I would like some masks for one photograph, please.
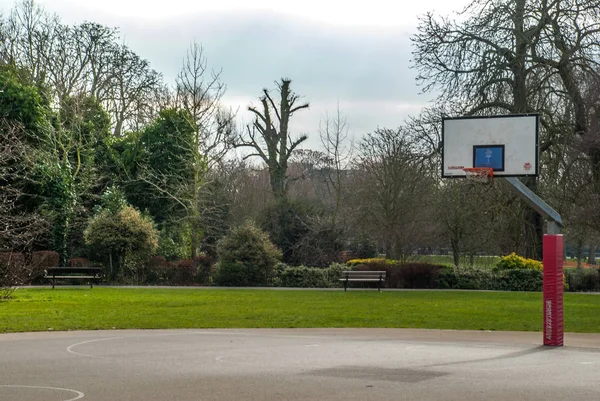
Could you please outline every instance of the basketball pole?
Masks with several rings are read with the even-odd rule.
[[[544,235],[543,242],[543,340],[544,346],[564,346],[564,318],[563,295],[564,290],[563,279],[563,259],[564,241],[563,236],[560,232],[562,225],[562,219],[559,213],[553,209],[536,194],[523,184],[517,177],[505,177],[503,181],[507,183],[509,188],[514,192],[531,207],[549,220],[547,227],[547,234]]]

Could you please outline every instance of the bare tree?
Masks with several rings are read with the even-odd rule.
[[[350,138],[347,121],[340,110],[338,105],[333,119],[327,114],[325,118],[321,123],[319,129],[320,140],[325,152],[326,157],[330,160],[331,173],[328,177],[328,183],[331,187],[335,199],[334,204],[333,212],[331,216],[331,223],[335,225],[342,204],[344,178],[351,165],[354,148],[353,140]]]
[[[111,70],[112,78],[110,87],[111,91],[108,102],[114,125],[113,136],[122,136],[124,130],[130,127],[135,127],[140,116],[144,116],[143,110],[152,106],[145,99],[160,87],[162,76],[152,69],[148,61],[141,58],[127,47],[123,45],[117,49],[113,55]]]
[[[232,141],[233,127],[231,111],[225,109],[222,103],[222,99],[227,87],[221,82],[221,71],[208,71],[207,62],[202,46],[194,41],[190,46],[179,74],[176,81],[176,102],[190,114],[195,128],[195,146],[209,164],[209,168],[221,161],[230,148]]]
[[[209,72],[207,68],[207,61],[202,46],[195,42],[189,48],[176,82],[176,101],[178,105],[187,111],[194,129],[193,142],[194,161],[191,167],[193,171],[193,181],[190,189],[186,192],[192,195],[190,214],[192,245],[192,256],[195,257],[200,240],[202,225],[214,223],[220,220],[219,218],[211,219],[208,206],[212,197],[208,194],[214,194],[218,185],[208,185],[206,174],[222,161],[225,155],[229,151],[233,133],[233,114],[223,108],[222,101],[226,88],[220,79],[220,72]],[[212,224],[211,228],[218,225]],[[204,227],[206,232],[209,227]]]
[[[378,129],[364,138],[359,146],[358,163],[352,172],[356,185],[354,202],[357,206],[355,213],[355,219],[369,230],[382,246],[389,258],[406,258],[411,252],[431,239],[431,227],[426,222],[430,221],[433,195],[433,180],[411,152],[410,143],[403,130]]]
[[[26,193],[24,188],[30,177],[28,170],[32,165],[32,160],[28,158],[27,149],[22,140],[22,130],[18,127],[3,120],[0,123],[0,238],[0,251],[10,251],[27,249],[37,237],[46,233],[48,228],[46,222],[41,216],[34,212],[22,210],[19,206],[19,202]]]
[[[11,12],[5,25],[5,39],[3,52],[6,57],[6,61],[27,68],[30,72],[34,83],[39,87],[43,87],[46,82],[54,48],[58,45],[56,38],[61,28],[58,16],[47,13],[35,0],[21,0]]]
[[[288,180],[287,173],[289,158],[297,147],[308,138],[305,134],[293,140],[289,131],[290,120],[295,112],[309,107],[309,103],[295,104],[301,98],[290,89],[291,80],[284,78],[276,84],[280,97],[277,105],[268,89],[263,89],[263,95],[260,99],[261,109],[251,106],[247,109],[255,115],[253,126],[247,126],[246,136],[239,136],[236,141],[236,147],[249,147],[253,151],[245,158],[257,156],[268,166],[272,193],[279,200],[287,198],[287,184]]]
[[[426,91],[435,88],[441,90],[440,102],[458,103],[469,114],[541,113],[542,131],[541,153],[563,143],[565,132],[582,133],[586,131],[580,81],[594,74],[598,61],[600,24],[597,17],[600,2],[596,1],[544,0],[540,1],[518,0],[483,1],[475,0],[462,13],[462,20],[458,22],[428,14],[422,17],[418,34],[413,37],[415,66],[420,72],[418,79]],[[530,209],[527,219],[533,232],[528,235],[527,256],[539,257],[542,225],[540,217]],[[537,181],[527,180],[527,186],[537,191]],[[567,120],[557,120],[556,116],[567,117]]]

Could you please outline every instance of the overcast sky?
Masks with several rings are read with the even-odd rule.
[[[410,69],[411,47],[409,39],[416,29],[418,16],[430,11],[443,15],[450,15],[467,5],[468,0],[374,0],[355,2],[332,0],[307,0],[290,2],[286,0],[168,0],[39,0],[46,10],[58,14],[64,22],[70,24],[91,21],[118,28],[125,43],[144,58],[172,84],[189,46],[194,40],[203,45],[210,67],[217,70],[222,69],[222,78],[227,87],[225,102],[238,111],[239,120],[250,120],[245,108],[259,97],[263,87],[274,88],[274,82],[282,77],[291,77],[293,89],[312,105],[310,110],[296,113],[291,128],[296,134],[305,133],[310,137],[305,147],[316,148],[318,143],[318,125],[326,112],[335,113],[337,103],[347,119],[351,133],[358,137],[379,127],[396,128],[409,115],[414,115],[431,100],[432,95],[419,95],[420,90],[415,83],[415,71]],[[12,0],[0,0],[0,10],[6,14],[16,3]]]

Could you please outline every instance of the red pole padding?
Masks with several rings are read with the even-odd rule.
[[[563,235],[549,235],[544,235],[543,242],[543,277],[544,341],[544,345],[551,346],[562,346],[564,338],[563,283]]]

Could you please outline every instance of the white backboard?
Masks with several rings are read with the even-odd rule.
[[[537,176],[539,172],[538,158],[539,128],[539,115],[519,115],[475,117],[442,118],[442,178],[465,177],[465,172],[462,168],[479,167],[492,167],[494,176],[516,177],[523,176]]]

